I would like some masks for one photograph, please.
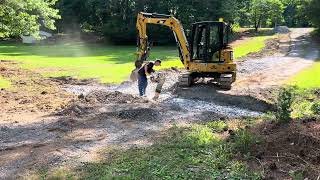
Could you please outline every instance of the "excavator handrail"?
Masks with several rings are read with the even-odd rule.
[[[173,32],[176,40],[179,51],[180,58],[185,67],[188,69],[190,61],[190,54],[188,42],[184,32],[184,30],[179,20],[170,15],[151,13],[140,12],[138,15],[137,20],[137,29],[139,34],[138,45],[138,57],[136,63],[136,67],[138,65],[137,64],[141,64],[147,59],[150,48],[151,47],[148,47],[147,24],[157,24],[169,27]]]

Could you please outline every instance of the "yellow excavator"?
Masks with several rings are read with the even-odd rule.
[[[138,47],[137,58],[135,64],[136,68],[140,68],[147,59],[150,51],[150,43],[148,42],[147,29],[147,24],[156,24],[169,27],[173,32],[178,47],[180,59],[187,71],[180,76],[179,81],[179,86],[190,86],[200,78],[213,78],[216,83],[223,89],[231,89],[232,84],[236,79],[236,65],[233,61],[233,49],[228,45],[230,29],[230,26],[221,19],[218,21],[205,21],[193,23],[192,28],[191,35],[188,42],[183,27],[179,21],[174,17],[170,15],[140,12],[137,17],[138,42],[137,47]]]

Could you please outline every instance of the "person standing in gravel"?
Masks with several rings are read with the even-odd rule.
[[[140,96],[144,96],[146,93],[146,89],[148,85],[148,83],[147,76],[155,72],[156,71],[152,68],[155,66],[161,66],[161,60],[157,60],[154,62],[148,62],[146,63],[139,69],[138,74],[138,84],[139,94]]]

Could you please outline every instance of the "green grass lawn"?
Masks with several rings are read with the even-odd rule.
[[[247,55],[250,53],[255,53],[260,51],[266,46],[265,41],[269,39],[276,38],[276,36],[260,36],[247,40],[249,41],[246,41],[242,44],[241,45],[234,48],[234,57],[235,59],[246,56]]]
[[[69,43],[53,45],[26,45],[20,44],[0,43],[0,59],[7,60],[14,60],[22,63],[22,68],[37,70],[36,71],[47,77],[72,76],[78,78],[95,78],[99,79],[104,83],[118,83],[128,79],[130,73],[134,66],[136,47],[134,46],[109,46],[87,45],[83,43]],[[177,47],[171,46],[166,47],[154,47],[151,51],[150,56],[150,60],[158,58],[165,60],[161,68],[178,67],[184,67],[178,57]],[[235,48],[235,58],[238,58],[247,55],[248,53],[260,51],[265,45],[264,41],[273,37],[271,36],[258,36]]]
[[[23,63],[21,66],[28,69],[34,69],[46,76],[54,77],[61,76],[73,76],[79,78],[97,78],[106,83],[118,83],[127,79],[131,71],[134,67],[134,62],[136,57],[135,53],[136,49],[134,46],[104,46],[86,45],[82,43],[77,44],[74,43],[70,44],[64,44],[45,46],[34,46],[11,44],[0,44],[0,58],[6,60],[12,60],[19,61]],[[176,58],[177,50],[173,47],[157,47],[152,50],[150,58],[151,60],[156,58],[165,59],[162,68],[166,68],[174,66],[182,67],[181,61]]]
[[[0,76],[0,88],[9,88],[11,84],[10,81],[7,80]]]
[[[299,73],[290,80],[290,84],[292,84],[304,89],[317,88],[319,88],[320,86],[320,62],[316,62],[315,64]]]

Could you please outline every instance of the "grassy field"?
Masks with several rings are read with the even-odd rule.
[[[87,45],[83,43],[68,43],[53,45],[32,45],[34,46],[18,44],[2,43],[0,45],[0,59],[7,60],[12,60],[22,62],[22,68],[31,69],[36,71],[47,77],[72,76],[78,78],[96,78],[105,83],[118,83],[127,79],[132,69],[134,68],[133,63],[136,58],[135,52],[136,48],[133,46],[109,46]],[[150,56],[150,60],[158,58],[163,59],[164,62],[161,68],[178,67],[184,67],[178,57],[178,53],[176,47],[172,46],[170,47],[154,47],[151,52]],[[274,36],[259,36],[247,41],[246,43],[235,47],[235,58],[238,58],[247,55],[248,53],[260,51],[265,45],[264,41],[273,37]]]
[[[266,46],[265,41],[269,39],[276,38],[276,36],[258,36],[253,38],[234,48],[234,57],[235,59],[246,56],[247,55],[250,53],[255,53],[260,51]]]
[[[71,76],[79,78],[97,78],[106,83],[119,83],[126,79],[134,67],[133,64],[135,57],[134,53],[136,50],[134,46],[130,47],[123,46],[119,47],[115,46],[106,46],[106,47],[90,45],[86,45],[82,43],[77,44],[74,43],[70,44],[64,44],[45,46],[34,46],[11,44],[0,44],[0,58],[6,60],[13,60],[22,62],[22,68],[31,69],[35,70],[46,76],[54,77],[61,76]],[[180,61],[176,58],[177,52],[174,47],[158,47],[152,51],[150,59],[160,58],[161,59],[165,59],[162,68],[167,68],[173,66],[182,66]]]
[[[315,64],[301,72],[302,73],[299,73],[290,80],[290,83],[304,89],[313,88],[319,88],[320,86],[320,62],[316,62]]]
[[[11,84],[10,81],[7,80],[0,76],[0,88],[6,88],[10,87]]]

